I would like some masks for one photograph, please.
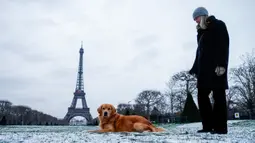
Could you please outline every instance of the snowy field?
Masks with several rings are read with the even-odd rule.
[[[75,126],[12,126],[0,127],[0,143],[81,143],[85,142],[96,143],[105,143],[103,142],[112,143],[119,143],[146,142],[169,143],[176,143],[174,142],[183,143],[209,143],[222,143],[230,142],[237,143],[255,143],[255,121],[240,121],[229,121],[229,133],[226,135],[219,135],[207,133],[201,133],[199,134],[195,132],[201,128],[201,123],[195,123],[178,125],[172,124],[164,125],[160,126],[168,130],[163,133],[147,133],[149,132],[141,133],[88,133],[87,130],[99,129],[97,127]]]

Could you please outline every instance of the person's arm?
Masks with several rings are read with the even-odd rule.
[[[196,56],[192,67],[190,71],[188,72],[193,75],[195,74],[197,77],[198,71],[198,63],[199,49],[199,42],[201,37],[203,33],[203,31],[199,26],[198,24],[196,28],[197,28],[197,40],[198,48],[197,46]]]
[[[216,44],[214,48],[216,49],[216,56],[215,60],[217,67],[224,67],[226,69],[228,64],[229,54],[229,36],[225,23],[221,21],[218,21],[217,24],[215,37],[216,39],[215,44]]]

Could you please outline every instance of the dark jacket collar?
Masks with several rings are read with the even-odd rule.
[[[209,16],[206,20],[207,29],[211,29],[211,28],[215,27],[215,26],[217,22],[217,21],[216,17],[212,15],[213,16]]]
[[[215,16],[214,15],[210,15],[212,16],[209,16],[206,20],[207,23],[211,23],[216,20],[217,20]]]

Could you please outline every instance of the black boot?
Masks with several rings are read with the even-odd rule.
[[[210,133],[213,134],[227,134],[229,132],[225,129],[221,130],[214,130]]]

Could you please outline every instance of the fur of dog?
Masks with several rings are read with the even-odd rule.
[[[117,113],[115,107],[111,104],[102,104],[97,110],[99,114],[98,118],[99,118],[100,123],[99,124],[100,128],[99,130],[89,131],[92,132],[141,132],[145,131],[152,132],[160,132],[164,131],[164,129],[155,127],[150,121],[145,118],[141,116],[135,115],[122,115]]]

